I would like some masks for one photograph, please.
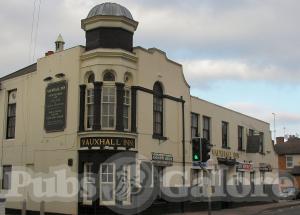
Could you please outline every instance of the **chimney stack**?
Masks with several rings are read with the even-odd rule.
[[[60,33],[56,41],[55,42],[56,52],[59,52],[64,50],[64,45],[65,43],[61,35]]]
[[[284,142],[284,137],[277,137],[276,139],[276,143],[279,144],[285,143]]]

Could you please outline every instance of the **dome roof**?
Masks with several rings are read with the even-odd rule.
[[[101,15],[104,16],[122,16],[127,18],[133,20],[133,18],[129,10],[126,8],[116,3],[112,3],[108,2],[106,3],[104,3],[97,5],[91,9],[87,17],[88,18],[95,16]]]

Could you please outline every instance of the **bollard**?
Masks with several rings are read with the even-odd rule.
[[[40,215],[45,215],[45,203],[46,202],[42,201],[40,203]]]
[[[26,200],[23,200],[22,205],[22,215],[26,215]]]

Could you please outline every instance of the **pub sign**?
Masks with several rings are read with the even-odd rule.
[[[86,147],[90,148],[95,147],[105,147],[105,146],[117,148],[118,147],[124,147],[128,149],[131,148],[135,148],[135,139],[133,138],[114,137],[113,137],[84,137],[80,139],[80,147]]]
[[[48,132],[53,132],[62,131],[65,129],[66,125],[66,118],[67,96],[67,81],[63,80],[65,81],[62,81],[51,83],[46,87],[45,98],[45,104],[44,123],[44,127],[47,133]]]

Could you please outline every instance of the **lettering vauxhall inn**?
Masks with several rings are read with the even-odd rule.
[[[124,214],[147,213],[152,214],[156,211],[180,211],[197,210],[206,206],[208,198],[207,187],[211,187],[209,193],[214,207],[219,208],[243,202],[256,201],[275,201],[274,191],[277,186],[278,164],[271,138],[269,124],[262,121],[192,96],[181,65],[169,59],[166,53],[156,48],[133,47],[133,35],[139,25],[127,8],[113,3],[103,3],[92,8],[85,19],[81,20],[81,27],[86,33],[86,45],[64,49],[64,42],[61,36],[56,40],[56,52],[48,52],[34,64],[10,74],[0,79],[1,86],[0,95],[1,180],[2,192],[6,193],[6,208],[18,212],[24,207],[29,211],[38,213],[41,209],[50,214],[102,214],[119,213]],[[192,138],[205,138],[212,146],[209,160],[204,163],[192,161]],[[9,195],[12,191],[20,195]],[[208,171],[202,171],[203,165]]]

